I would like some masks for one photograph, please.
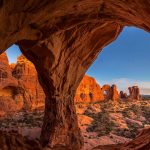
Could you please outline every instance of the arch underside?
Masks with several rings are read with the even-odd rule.
[[[74,150],[79,149],[83,146],[83,141],[78,124],[73,99],[77,88],[82,78],[86,71],[104,47],[115,40],[122,30],[124,26],[135,26],[143,29],[149,32],[150,30],[150,0],[127,0],[129,1],[121,0],[82,0],[78,1],[72,0],[64,1],[66,0],[43,0],[41,3],[41,0],[20,0],[22,1],[14,0],[4,1],[0,1],[0,18],[1,22],[0,27],[0,47],[1,53],[14,43],[19,45],[22,52],[29,60],[33,62],[38,73],[40,84],[41,84],[46,95],[45,106],[45,113],[41,136],[41,142],[43,146],[49,145],[50,147],[54,147],[58,145],[62,145]]]

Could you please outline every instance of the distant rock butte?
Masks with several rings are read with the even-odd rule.
[[[85,75],[80,84],[78,88],[77,89],[75,97],[75,102],[94,102],[104,100],[104,96],[100,86],[97,82],[96,84],[96,80],[93,78],[86,75]]]
[[[4,111],[11,111],[23,109],[28,110],[35,109],[40,107],[44,107],[45,94],[44,94],[43,90],[38,81],[38,78],[36,70],[33,64],[22,55],[18,57],[17,62],[16,64],[9,64],[8,59],[6,53],[3,53],[0,57],[1,62],[0,63],[0,111],[2,115]],[[122,92],[121,90],[120,95],[119,95],[116,84],[111,86],[107,84],[105,85],[101,88],[94,78],[85,75],[76,91],[75,99],[75,103],[79,103],[81,102],[86,103],[93,102],[97,102],[105,100],[109,100],[111,99],[115,101],[119,100],[119,98],[123,98],[128,99],[127,94]],[[129,94],[130,92],[129,98],[138,99],[140,98],[140,92],[138,87],[136,86],[132,86],[134,87],[129,87]]]
[[[127,99],[128,98],[127,93],[125,93],[122,91],[120,91],[120,98],[123,99]]]
[[[138,86],[133,86],[128,88],[129,92],[129,98],[131,99],[135,99],[139,100],[140,98],[140,91]]]

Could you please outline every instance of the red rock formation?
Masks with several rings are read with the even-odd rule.
[[[128,98],[127,93],[125,93],[122,91],[120,91],[120,98],[123,99],[127,99]]]
[[[16,66],[14,68],[12,72],[13,76],[19,81],[19,85],[23,90],[24,88],[24,96],[25,100],[24,107],[26,109],[34,109],[40,107],[44,107],[44,105],[45,95],[43,90],[38,81],[38,78],[36,70],[33,64],[29,61],[22,55],[18,57]]]
[[[15,79],[12,75],[11,69],[9,65],[8,59],[6,53],[2,53],[4,54],[0,55],[0,115],[4,115],[4,114],[9,112],[10,111],[16,111],[20,110],[23,106],[23,99],[20,93],[19,86],[18,88],[18,83],[17,79]]]
[[[10,66],[9,65],[8,59],[6,53],[4,53],[0,55],[0,61],[1,59],[0,64],[0,88],[3,89],[4,87],[11,86],[17,86],[18,84],[17,80],[14,78],[13,78]]]
[[[22,55],[18,57],[17,62],[16,64],[8,64],[8,60],[7,58],[6,65],[9,69],[9,73],[12,79],[12,73],[15,80],[16,82],[17,80],[19,84],[18,84],[21,89],[23,89],[22,98],[20,99],[24,99],[22,106],[20,109],[23,108],[27,110],[32,109],[34,109],[40,107],[44,107],[44,103],[45,95],[43,90],[38,81],[37,73],[35,68],[33,64]],[[75,101],[76,103],[81,102],[85,102],[83,103],[90,102],[95,102],[99,101],[104,100],[104,97],[100,86],[96,83],[95,79],[86,75],[85,75],[80,84],[77,90],[75,97]],[[7,57],[5,53],[2,55],[0,60],[4,61],[3,60],[2,57],[8,58]],[[14,101],[13,97],[11,100]],[[13,79],[9,80],[12,81],[12,80]],[[14,107],[14,105],[11,106]],[[11,71],[10,69],[11,67]]]
[[[4,1],[0,1],[1,10],[0,13],[0,48],[1,52],[5,51],[10,45],[17,43],[26,57],[33,62],[37,70],[39,79],[46,95],[45,108],[45,114],[41,137],[41,141],[45,147],[48,143],[52,148],[56,145],[66,145],[73,149],[80,149],[82,146],[82,140],[80,131],[78,127],[77,118],[73,101],[75,94],[77,88],[86,71],[97,57],[99,53],[105,46],[114,41],[122,30],[124,26],[136,26],[150,32],[150,15],[149,11],[150,5],[150,0],[132,0],[128,1],[122,0],[95,0],[69,1],[59,0],[55,1],[43,0],[42,2],[39,0]],[[74,123],[72,127],[72,122]]]
[[[118,100],[119,98],[119,96],[116,85],[112,85],[112,86],[106,84],[106,86],[105,84],[102,88],[102,91],[106,100],[112,99],[113,100]]]
[[[111,99],[112,99],[112,94],[113,96],[112,90],[110,85],[107,84],[103,85],[102,90],[102,91],[104,95],[104,98],[108,100]]]
[[[135,99],[139,100],[140,98],[140,91],[138,86],[133,86],[128,88],[129,92],[129,98],[131,99]]]
[[[75,102],[95,102],[99,101],[104,100],[104,97],[100,86],[98,86],[100,85],[96,83],[95,79],[86,75],[85,75],[80,84],[78,88],[77,89],[75,97]]]
[[[112,87],[112,100],[117,101],[115,100],[119,100],[119,94],[117,88],[117,86],[116,85],[112,85],[111,89]]]

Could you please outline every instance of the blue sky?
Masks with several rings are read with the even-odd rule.
[[[139,85],[141,89],[143,94],[150,94],[150,34],[140,29],[139,29],[132,27],[126,27],[119,36],[116,41],[115,41],[109,45],[105,48],[103,50],[87,72],[87,74],[94,77],[100,85],[107,84],[105,83],[111,84],[116,83],[119,89],[119,90],[123,90],[127,89],[128,86],[135,85]],[[21,54],[19,49],[17,45],[13,45],[6,51],[9,58],[10,63],[15,62],[16,62],[16,58]]]
[[[128,86],[135,85],[139,85],[141,89],[143,94],[149,94],[150,92],[150,34],[140,29],[139,29],[132,27],[126,27],[119,36],[116,41],[115,41],[103,49],[103,50],[87,72],[88,75],[95,77],[98,82],[102,85],[106,83],[112,84],[115,83],[117,84],[119,89],[121,90],[125,90]]]
[[[6,51],[9,61],[9,63],[15,63],[17,60],[17,58],[20,54],[21,56],[21,53],[19,47],[17,45],[13,45],[6,50]]]

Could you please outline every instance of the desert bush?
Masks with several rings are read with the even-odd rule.
[[[112,130],[114,126],[115,127],[116,126],[114,122],[112,121],[111,120],[108,113],[104,111],[102,112],[101,112],[97,114],[94,116],[93,115],[94,120],[91,126],[88,128],[87,129],[88,132],[98,132],[98,135],[101,136],[109,134]]]

